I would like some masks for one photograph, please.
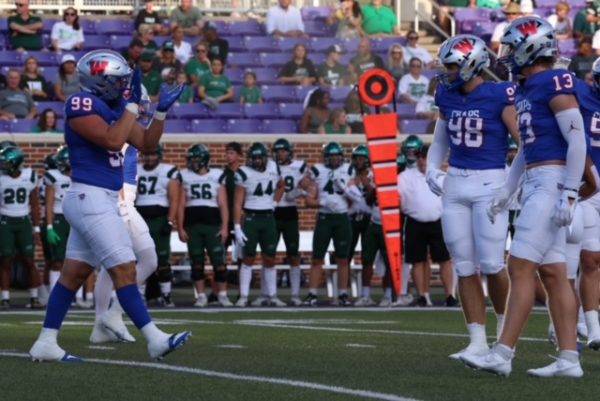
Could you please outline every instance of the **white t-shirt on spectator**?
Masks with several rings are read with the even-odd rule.
[[[595,50],[599,50],[600,48],[600,30],[597,30],[594,35],[592,41],[592,48]]]
[[[426,95],[430,80],[425,76],[421,75],[416,79],[409,73],[403,76],[400,80],[398,86],[398,90],[399,94],[406,94],[413,100],[417,101],[421,98]]]
[[[505,28],[509,25],[507,21],[502,21],[504,22],[501,22],[497,25],[496,26],[490,40],[492,42],[500,42],[502,37],[504,33]]]
[[[291,31],[300,31],[304,32],[304,26],[300,11],[298,8],[290,5],[287,10],[285,10],[279,6],[271,7],[268,12],[266,20],[266,30],[269,35],[276,31],[283,32],[283,33]]]
[[[80,30],[74,30],[72,26],[67,24],[63,21],[59,21],[52,26],[51,35],[51,40],[58,40],[58,47],[63,50],[72,50],[77,43],[84,43],[84,38],[83,29],[80,25]]]
[[[416,46],[418,47],[413,47],[405,46],[403,49],[403,57],[407,66],[410,62],[410,59],[415,58],[415,57],[420,59],[424,65],[431,63],[432,57],[428,50],[422,47]]]
[[[191,44],[185,41],[182,41],[179,47],[173,42],[174,43],[175,55],[178,60],[183,64],[185,65],[193,56],[193,54]]]
[[[570,18],[567,18],[561,22],[558,21],[558,16],[555,14],[551,15],[547,18],[548,23],[554,28],[557,34],[566,34],[570,32],[572,32],[573,24],[573,23]]]
[[[439,220],[442,214],[442,198],[432,193],[427,184],[425,175],[420,172],[418,168],[408,168],[399,175],[398,182],[398,191],[401,197],[401,207],[404,214],[420,222],[431,222]]]
[[[425,113],[432,112],[437,110],[437,106],[435,106],[435,97],[427,94],[419,98],[415,107],[415,111],[417,114],[420,113]]]

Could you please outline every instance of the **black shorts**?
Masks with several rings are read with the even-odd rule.
[[[405,231],[404,240],[405,262],[411,264],[423,262],[427,261],[428,251],[430,252],[432,261],[437,262],[444,262],[449,260],[450,256],[445,244],[442,230],[441,219],[433,222],[419,222],[405,215]]]

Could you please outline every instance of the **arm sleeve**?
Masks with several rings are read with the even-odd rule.
[[[428,169],[440,169],[446,157],[448,150],[448,140],[446,130],[447,122],[443,119],[438,119],[435,126],[433,140],[431,145],[427,154],[427,163]]]
[[[509,193],[509,194],[513,194],[517,189],[522,175],[526,167],[524,155],[522,148],[520,147],[514,159],[510,168],[505,182],[505,186]]]
[[[586,153],[586,148],[584,126],[583,118],[579,110],[575,108],[564,110],[554,114],[563,136],[568,145],[566,161],[566,175],[564,185],[566,188],[573,189],[577,191],[581,182],[585,165]]]

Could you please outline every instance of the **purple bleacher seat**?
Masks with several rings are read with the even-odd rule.
[[[372,41],[371,46],[372,44],[372,50],[379,53],[380,52],[387,54],[390,47],[395,44],[399,44],[405,47],[406,43],[406,38],[381,38],[376,40]]]
[[[235,21],[230,23],[228,29],[228,33],[233,36],[243,36],[247,35],[256,36],[264,35],[264,26],[257,21],[253,20],[248,20],[246,21]]]
[[[416,117],[416,113],[415,106],[409,103],[397,103],[396,108],[398,116],[401,120],[410,119],[415,119]]]
[[[7,30],[8,32],[8,25],[7,18],[0,18],[0,31],[6,33]]]
[[[286,85],[264,85],[261,89],[264,101],[268,103],[290,102],[296,100],[295,88],[294,86]]]
[[[36,119],[18,119],[18,120],[10,122],[9,129],[11,133],[30,133],[32,132],[32,128],[36,125],[37,121]]]
[[[0,133],[8,133],[9,131],[9,122],[4,120],[0,120]]]
[[[301,13],[303,20],[326,19],[331,13],[331,6],[319,6],[317,7],[304,7],[301,9]]]
[[[41,73],[47,81],[51,83],[52,82],[58,77],[59,71],[59,67],[57,66],[47,66],[45,67],[40,67],[40,71]]]
[[[242,53],[234,52],[230,52],[228,55],[228,66],[236,66],[241,68],[254,67],[259,67],[263,65],[260,60],[257,53],[249,52],[240,52]]]
[[[312,38],[310,44],[310,48],[312,53],[317,52],[323,53],[327,53],[328,48],[333,45],[337,44],[343,47],[343,41],[339,40],[340,39],[326,37],[322,38]]]
[[[320,64],[322,64],[327,59],[327,55],[323,53],[313,53],[309,55],[309,58],[313,63],[316,69]]]
[[[294,134],[298,133],[297,123],[292,120],[268,119],[263,121],[262,128],[262,132],[270,134]]]
[[[226,131],[230,133],[260,133],[262,130],[262,128],[260,120],[252,119],[227,119]]]
[[[154,40],[159,47],[162,47],[165,42],[171,40],[172,40],[171,36],[162,36],[164,35],[158,36],[158,35],[154,37]],[[126,42],[126,46],[128,46],[131,40],[131,36]]]
[[[276,51],[278,48],[277,41],[271,37],[263,36],[259,37],[246,36],[244,39],[246,49],[250,52],[262,51],[267,52],[272,51]]]
[[[4,34],[0,34],[0,49],[4,49],[9,47],[9,42]]]
[[[360,41],[360,39],[355,38],[353,39],[344,39],[340,42],[344,50],[349,53],[356,53],[358,49]]]
[[[304,111],[303,103],[279,103],[279,109],[280,117],[283,118],[291,118],[289,119],[299,118],[303,115]]]
[[[219,20],[211,20],[210,23],[216,27],[216,29],[220,36],[221,36],[225,35],[229,33],[229,23],[225,21]]]
[[[42,21],[43,26],[42,31],[42,32],[46,33],[50,33],[54,24],[60,21],[61,20],[47,18],[43,18]]]
[[[98,34],[103,34],[108,35],[112,34],[121,35],[131,35],[135,30],[135,28],[132,20],[118,19],[100,19],[96,20],[95,27],[95,32]]]
[[[242,36],[228,36],[226,37],[222,37],[222,39],[227,40],[229,44],[229,51],[236,52],[245,52],[247,51],[244,39]]]
[[[203,104],[199,103],[187,103],[185,104],[175,104],[169,111],[169,118],[184,119],[194,119],[205,118],[209,116],[209,112]]]
[[[274,68],[256,68],[252,69],[246,69],[252,71],[256,74],[258,84],[261,85],[278,84],[277,78],[278,74],[278,70]]]
[[[31,57],[35,57],[38,61],[38,65],[43,66],[54,66],[59,65],[59,60],[62,55],[58,55],[54,52],[42,51],[27,51],[22,54],[23,64],[27,58]]]
[[[307,20],[309,21],[304,21],[305,33],[311,37],[330,36],[328,37],[334,36],[334,33],[330,27],[322,21],[318,20]]]
[[[341,64],[344,65],[348,65],[350,62],[352,58],[356,56],[356,52],[349,52],[342,54],[340,61]]]
[[[431,80],[432,79],[439,74],[440,74],[440,70],[438,69],[427,69],[427,68],[422,71],[422,74]]]
[[[83,46],[85,50],[89,50],[102,49],[106,48],[110,46],[110,37],[106,35],[85,35],[85,41]],[[126,43],[129,44],[129,42]]]
[[[467,21],[462,21],[456,25],[458,25],[458,32],[461,34],[470,34],[472,33],[477,22],[477,20],[465,20]]]
[[[490,40],[495,28],[497,24],[496,22],[488,21],[478,21],[473,28],[473,35],[477,36],[481,38],[487,42]]]
[[[245,70],[244,69],[234,68],[226,68],[225,70],[225,74],[230,80],[233,86],[234,85],[238,85],[243,84],[244,80],[244,74]]]
[[[53,110],[57,115],[59,119],[64,117],[64,103],[59,101],[49,101],[43,102],[39,101],[36,105],[38,113],[42,113],[44,110],[49,109]]]
[[[277,52],[279,53],[260,53],[259,57],[261,65],[264,67],[268,67],[279,68],[281,67],[291,60],[291,53],[283,53]]]
[[[352,88],[351,86],[343,86],[341,87],[336,87],[332,88],[329,90],[330,96],[330,98],[332,102],[344,102],[346,99],[349,93],[351,92]]]
[[[302,44],[308,49],[310,45],[310,40],[303,38],[282,38],[276,41],[280,51],[285,52],[289,55],[291,55],[294,48],[297,44]]]
[[[317,86],[297,86],[295,91],[296,97],[296,101],[302,103],[306,100],[305,99],[309,92],[311,92],[316,89],[317,89]]]
[[[216,110],[210,110],[211,117],[216,118],[228,119],[231,118],[235,119],[236,118],[243,118],[243,111],[242,106],[238,103],[220,103]]]
[[[405,134],[421,134],[432,133],[430,126],[432,125],[432,121],[427,119],[406,119],[401,121],[400,133]]]
[[[549,7],[554,8],[559,1],[560,0],[536,0],[536,6],[539,7]],[[571,0],[570,2],[572,3],[573,1]]]
[[[182,134],[191,133],[191,126],[190,121],[182,119],[166,119],[165,124],[164,133],[175,133]]]
[[[463,7],[458,7],[454,9],[454,17],[457,23],[465,21],[481,20],[485,20],[486,18],[480,16],[479,10],[477,8]]]
[[[109,39],[110,47],[110,48],[114,50],[119,51],[126,49],[129,45],[130,41],[131,43],[132,38],[131,34],[127,35],[110,35]]]
[[[57,123],[56,125],[57,129],[64,132],[65,128],[65,120],[60,118],[58,120],[57,118]]]
[[[192,133],[205,133],[220,134],[225,132],[226,122],[225,120],[217,119],[205,119],[203,120],[193,120],[191,125],[191,129]]]
[[[270,119],[274,119],[279,117],[279,112],[277,104],[270,104],[264,103],[262,104],[246,104],[244,107],[244,114],[246,118],[255,119],[263,119],[265,118]]]
[[[14,66],[23,67],[23,61],[22,54],[14,50],[6,50],[0,52],[0,65],[5,66]]]
[[[562,56],[572,56],[576,54],[577,52],[577,40],[575,39],[565,39],[558,41],[558,45],[559,53]]]
[[[79,20],[81,28],[82,28],[85,36],[89,34],[93,34],[97,31],[95,31],[96,24],[96,20],[83,18],[80,17],[80,20]]]

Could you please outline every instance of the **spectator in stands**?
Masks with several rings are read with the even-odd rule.
[[[79,21],[79,17],[75,8],[69,7],[64,12],[62,21],[56,22],[52,27],[51,33],[52,47],[55,51],[69,51],[80,50],[83,48],[84,40],[84,33]]]
[[[434,97],[436,89],[437,89],[438,81],[437,79],[432,79],[429,83],[427,93],[418,100],[415,109],[416,114],[418,118],[431,119],[437,119],[438,115],[438,109],[435,105],[435,101]]]
[[[166,68],[173,68],[176,75],[183,67],[181,62],[175,57],[175,47],[173,41],[168,41],[164,43],[159,57],[158,57],[153,60],[153,68],[162,75],[162,71]]]
[[[324,87],[329,87],[344,86],[345,84],[344,78],[346,74],[347,68],[340,63],[342,50],[340,46],[336,44],[329,47],[326,60],[317,68],[317,75],[319,84]]]
[[[291,0],[279,0],[279,4],[270,8],[268,11],[266,21],[266,32],[276,38],[287,37],[306,37],[304,25],[299,8],[291,5]]]
[[[592,47],[595,52],[596,55],[600,55],[600,29],[593,35],[592,42]]]
[[[39,116],[38,121],[36,125],[32,129],[32,133],[44,133],[61,134],[64,132],[57,128],[58,117],[55,111],[47,107]]]
[[[386,69],[383,60],[371,50],[371,44],[368,38],[362,38],[359,44],[357,55],[350,60],[349,69],[349,75],[350,81],[346,84],[353,84],[357,83],[360,76],[365,72],[374,68],[379,68]]]
[[[445,32],[449,35],[451,34],[451,24],[449,16],[453,15],[455,8],[460,8],[469,7],[473,8],[477,7],[477,0],[437,0],[439,7],[437,14],[438,24],[443,28]]]
[[[174,68],[170,67],[165,67],[161,72],[161,78],[163,82],[163,86],[169,87],[173,87],[175,84],[176,77],[177,73],[175,72]]]
[[[308,103],[300,122],[300,133],[319,133],[319,128],[328,121],[330,116],[329,103],[330,97],[328,92],[319,88],[314,90],[310,96]]]
[[[218,58],[214,58],[211,63],[211,72],[203,76],[201,83],[198,89],[198,94],[203,104],[212,109],[216,109],[219,103],[230,102],[234,99],[234,90],[228,77],[224,73],[224,63]]]
[[[261,91],[257,84],[257,80],[256,73],[251,71],[247,71],[244,75],[244,86],[241,91],[240,102],[242,105],[247,104],[259,104],[263,103]]]
[[[11,47],[17,51],[38,50],[42,50],[42,34],[43,24],[41,18],[30,14],[29,5],[29,0],[18,0],[15,2],[16,10],[16,15],[8,17],[7,23],[8,27]]]
[[[142,54],[144,50],[144,45],[140,39],[134,38],[130,43],[127,49],[122,52],[122,56],[126,59],[128,63],[131,68],[136,68],[138,65]]]
[[[418,100],[426,94],[429,84],[429,79],[422,74],[423,64],[419,58],[412,58],[409,63],[409,72],[402,77],[398,85],[398,91],[401,101],[412,104],[412,105],[416,106]]]
[[[145,8],[141,10],[137,15],[134,21],[135,28],[139,33],[141,25],[149,25],[155,35],[168,35],[168,29],[162,25],[163,21],[162,17],[160,16],[158,12],[154,10],[154,0],[144,0]]]
[[[506,6],[509,1],[510,0],[476,0],[476,4],[478,8],[483,8],[498,9]],[[519,1],[517,0],[516,3],[519,4]]]
[[[433,59],[429,51],[418,44],[419,35],[416,31],[412,30],[407,33],[407,44],[404,48],[404,53],[403,55],[405,63],[408,64],[412,58],[419,58],[422,62],[424,66],[429,66],[433,64]]]
[[[19,87],[21,76],[20,72],[16,69],[13,68],[8,71],[6,78],[7,84],[6,88],[0,90],[0,119],[10,121],[20,118],[34,119],[37,113],[37,110],[33,99],[29,92],[20,88]]]
[[[594,0],[586,0],[586,7],[576,14],[575,20],[573,26],[573,32],[574,38],[579,39],[587,38],[591,39],[597,29],[599,19],[597,12],[597,8]]]
[[[336,108],[331,111],[330,117],[327,122],[320,126],[318,132],[321,134],[351,134],[351,129],[347,122],[347,118],[345,110],[341,108]]]
[[[339,39],[349,39],[358,38],[364,36],[365,34],[362,28],[363,16],[359,2],[355,0],[341,0],[339,8],[333,9],[327,20],[327,24],[331,26],[337,24],[336,33],[335,37]]]
[[[363,17],[362,28],[365,34],[372,38],[388,37],[395,36],[400,36],[400,28],[395,13],[390,7],[383,5],[383,0],[372,0],[371,4],[367,5],[362,8]]]
[[[138,37],[142,44],[144,48],[144,53],[146,50],[150,50],[154,52],[158,52],[159,48],[158,44],[154,41],[154,32],[152,26],[148,24],[141,24],[138,29]]]
[[[387,70],[398,83],[404,74],[405,75],[408,71],[407,65],[404,59],[404,54],[402,45],[395,43],[391,45],[388,51],[388,57]]]
[[[573,35],[573,23],[569,15],[571,9],[568,3],[560,2],[555,7],[555,14],[550,15],[547,20],[552,26],[556,31],[558,41],[559,40],[570,39]],[[521,9],[523,7],[521,4]]]
[[[59,75],[53,83],[54,93],[55,98],[60,101],[65,102],[69,96],[80,91],[79,80],[79,76],[76,67],[76,61],[74,56],[70,54],[64,54],[61,59],[61,63],[59,69]]]
[[[503,12],[506,16],[506,20],[499,23],[495,28],[491,37],[490,42],[490,47],[494,52],[499,53],[500,47],[500,41],[504,33],[505,28],[512,22],[518,18],[522,16],[521,7],[518,3],[514,2],[510,2],[507,7],[503,9]]]
[[[186,73],[182,71],[177,74],[176,79],[176,85],[183,85],[184,87],[183,91],[178,100],[178,103],[183,104],[190,103],[194,103],[194,92],[189,84]]]
[[[195,49],[196,57],[191,59],[185,66],[185,72],[187,73],[189,81],[191,82],[194,87],[200,86],[199,85],[203,76],[211,71],[211,62],[208,56],[209,47],[208,43],[203,41],[198,43]]]
[[[314,85],[317,80],[317,74],[314,66],[311,60],[308,58],[306,46],[302,44],[297,44],[293,50],[293,56],[291,60],[283,66],[278,76],[278,80],[282,83],[286,84],[307,86]]]
[[[363,120],[363,114],[370,114],[370,110],[368,108],[365,104],[361,102],[360,98],[357,92],[353,90],[346,97],[344,110],[345,110],[347,118],[347,123],[349,124],[352,133],[363,133],[365,132]]]
[[[204,38],[208,45],[209,52],[208,53],[208,58],[211,60],[215,58],[220,58],[223,63],[226,64],[228,55],[229,47],[229,42],[218,35],[217,26],[213,23],[207,22],[203,29],[204,34]]]
[[[591,71],[594,62],[598,56],[594,52],[591,41],[587,38],[584,38],[579,41],[577,54],[573,58],[568,68],[575,73],[576,77],[580,79],[585,79],[586,74]]]
[[[160,89],[163,82],[160,73],[153,68],[153,61],[156,57],[153,51],[148,49],[143,52],[140,60],[139,67],[142,73],[142,82],[152,102],[157,102]]]
[[[178,26],[182,27],[186,36],[197,36],[201,34],[201,30],[204,24],[201,11],[197,7],[193,6],[193,0],[181,0],[180,6],[177,7],[172,10],[170,18],[171,26],[171,30]]]
[[[172,33],[172,40],[174,47],[175,56],[182,64],[186,64],[193,56],[192,51],[192,47],[190,43],[184,40],[184,35],[183,28],[179,26],[173,28]]]
[[[50,99],[51,91],[49,85],[44,76],[40,73],[37,59],[32,56],[26,59],[25,63],[25,67],[21,76],[20,88],[29,91],[35,101],[47,101]]]

